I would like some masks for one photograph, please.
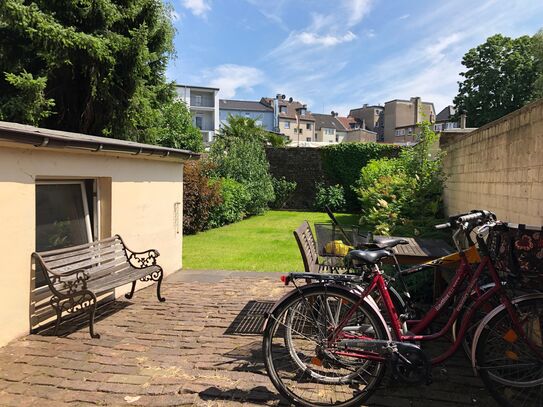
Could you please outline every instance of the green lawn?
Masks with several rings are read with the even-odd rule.
[[[294,237],[293,232],[304,220],[308,220],[310,224],[330,221],[326,213],[310,212],[270,211],[263,215],[255,216],[234,224],[188,236],[183,237],[183,269],[214,270],[277,271],[281,272],[296,271],[303,271],[303,263]],[[338,221],[343,224],[357,224],[359,215],[337,214]]]

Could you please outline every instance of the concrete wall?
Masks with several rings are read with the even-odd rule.
[[[166,275],[181,268],[182,242],[182,190],[183,168],[182,163],[164,160],[160,161],[111,155],[46,149],[3,143],[0,147],[0,235],[0,247],[4,254],[0,269],[0,346],[15,338],[29,333],[31,293],[33,286],[31,267],[31,254],[35,249],[35,184],[37,179],[98,178],[99,192],[104,200],[100,206],[101,214],[102,237],[120,233],[131,249],[138,251],[156,247],[161,254],[158,264],[163,265]],[[115,294],[120,295],[127,291],[120,289]]]
[[[358,130],[353,130],[346,132],[342,142],[377,142],[377,134],[371,131],[360,129],[356,129]]]
[[[458,138],[442,140],[441,147],[446,153],[444,160],[444,167],[448,177],[444,196],[447,213],[452,214],[474,209],[487,209],[496,213],[499,219],[515,223],[523,223],[531,225],[543,225],[543,100],[540,100],[464,136]]]

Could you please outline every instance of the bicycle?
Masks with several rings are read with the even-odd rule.
[[[462,231],[474,225],[482,225],[478,232],[495,224],[494,216],[485,210],[450,218],[449,224],[438,226],[454,228],[453,238],[460,254],[460,264],[449,286],[422,320],[406,321],[404,329],[389,295],[383,273],[376,263],[392,254],[389,250],[362,251],[358,250],[351,252],[351,257],[363,263],[366,273],[359,275],[317,275],[309,277],[319,279],[317,283],[296,287],[296,280],[309,278],[307,273],[291,273],[286,279],[285,284],[293,282],[296,288],[276,304],[267,319],[263,341],[263,352],[269,377],[279,392],[293,403],[306,406],[321,405],[353,406],[363,402],[369,398],[383,378],[386,364],[390,366],[393,377],[409,383],[431,383],[431,366],[444,362],[458,349],[473,315],[490,298],[497,297],[502,305],[487,316],[475,334],[473,348],[473,365],[494,397],[503,405],[510,406],[520,398],[527,405],[541,405],[543,390],[543,348],[541,342],[543,294],[532,294],[510,300],[482,244],[483,258],[475,271],[471,268],[464,252],[459,245],[458,238]],[[484,270],[495,283],[470,306],[462,322],[455,342],[442,354],[431,359],[416,343],[440,338],[450,329],[471,293],[476,286]],[[461,293],[446,324],[438,333],[422,334],[441,313],[457,292]],[[382,299],[391,324],[388,328],[381,312],[369,295],[375,291]],[[459,290],[464,279],[469,279],[464,289]]]

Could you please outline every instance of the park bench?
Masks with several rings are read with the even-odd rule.
[[[152,249],[141,252],[136,252],[128,249],[123,240],[118,234],[112,237],[86,244],[49,251],[32,253],[36,263],[37,272],[40,267],[52,293],[50,304],[56,313],[55,335],[57,334],[63,311],[71,314],[85,311],[89,312],[89,330],[92,338],[100,338],[99,334],[94,332],[94,318],[97,305],[97,297],[127,283],[132,283],[130,293],[124,294],[126,298],[131,299],[134,293],[137,281],[157,281],[157,297],[160,302],[166,301],[160,294],[163,271],[156,261],[159,254],[157,250]]]

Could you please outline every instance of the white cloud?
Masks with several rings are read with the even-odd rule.
[[[195,16],[199,16],[204,17],[206,16],[207,12],[211,10],[211,6],[209,0],[182,0],[183,6],[191,11]]]
[[[254,67],[231,64],[224,64],[205,71],[201,80],[209,84],[209,86],[219,88],[221,97],[226,98],[233,98],[239,90],[251,91],[252,87],[261,83],[264,81],[264,75],[262,71]]]
[[[372,0],[344,0],[344,6],[346,9],[348,18],[347,23],[349,27],[351,27],[357,24],[370,12],[372,4]]]
[[[405,14],[403,15],[398,18],[399,20],[403,20],[409,18],[410,16],[410,14]]]
[[[434,58],[440,55],[452,45],[459,43],[462,39],[463,36],[459,33],[454,33],[452,34],[438,38],[436,42],[425,48],[424,52],[427,57]]]
[[[356,35],[349,30],[346,34],[342,35],[319,35],[315,33],[309,32],[302,32],[298,34],[294,37],[293,41],[308,45],[318,45],[326,47],[337,45],[345,42],[349,42],[356,39]]]

